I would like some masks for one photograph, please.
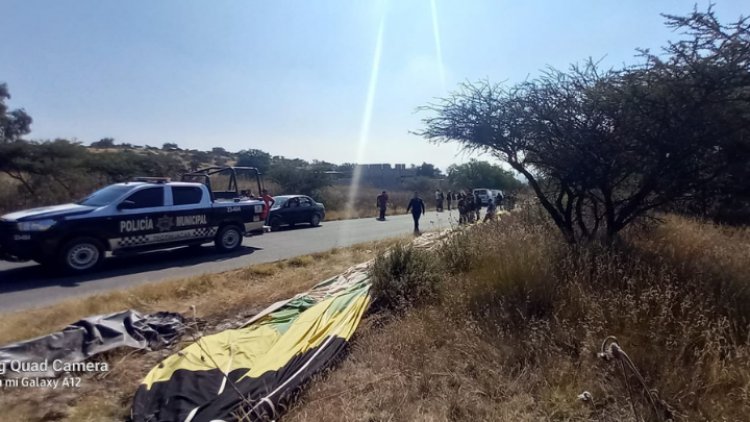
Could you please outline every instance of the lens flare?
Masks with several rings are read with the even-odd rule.
[[[433,34],[435,45],[438,64],[438,69],[441,82],[441,87],[444,93],[446,90],[446,79],[444,66],[443,61],[442,51],[439,28],[438,19],[436,0],[430,0],[431,8],[432,20]]]
[[[382,53],[386,16],[387,11],[384,11],[379,26],[370,77],[360,133],[359,136],[356,164],[362,164],[364,159],[366,148],[368,142],[374,102],[376,92]],[[352,176],[346,207],[348,214],[351,214],[354,208],[356,196],[359,190],[359,186],[361,177],[361,171],[360,167],[355,165]]]

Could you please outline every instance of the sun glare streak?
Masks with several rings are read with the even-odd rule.
[[[382,53],[386,14],[384,10],[379,26],[370,77],[367,94],[358,143],[357,158],[356,164],[363,164],[366,149],[369,138],[375,95],[377,90],[377,85]],[[346,207],[349,214],[353,211],[355,199],[359,188],[361,173],[360,168],[355,166],[352,176]]]
[[[446,90],[446,79],[444,66],[443,61],[442,51],[439,28],[438,19],[436,0],[430,0],[432,19],[433,34],[434,38],[438,65],[439,74],[441,82],[441,87],[444,93]]]

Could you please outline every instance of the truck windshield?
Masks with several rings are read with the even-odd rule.
[[[101,189],[93,193],[87,197],[77,202],[79,204],[89,206],[98,207],[110,204],[131,190],[132,190],[133,186],[119,185],[112,185]]]

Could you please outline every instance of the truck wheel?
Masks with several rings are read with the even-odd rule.
[[[240,248],[242,244],[243,236],[240,228],[234,225],[228,225],[221,228],[216,237],[215,241],[215,245],[218,250],[224,252],[228,252],[236,250]]]
[[[316,213],[312,216],[310,223],[312,227],[316,227],[320,225],[320,215]]]
[[[104,258],[104,248],[101,242],[95,238],[87,237],[82,237],[73,239],[65,244],[60,251],[58,262],[66,272],[77,273],[83,272],[91,270],[100,265]]]
[[[270,223],[269,222],[272,231],[277,231],[280,229],[281,225],[281,220],[280,218],[276,216],[271,218]]]

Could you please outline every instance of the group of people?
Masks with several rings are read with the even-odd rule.
[[[457,195],[450,191],[444,194],[440,189],[435,191],[435,203],[436,211],[440,212],[444,211],[444,203],[448,202],[447,203],[447,207],[450,212],[451,206],[452,202],[457,200]]]
[[[476,194],[460,192],[453,192],[449,191],[444,195],[442,191],[436,189],[435,196],[436,211],[443,212],[443,203],[447,202],[448,209],[450,212],[452,202],[456,201],[456,207],[459,212],[459,224],[468,224],[480,220],[482,204],[481,198]],[[419,219],[426,211],[426,207],[418,192],[414,192],[414,196],[410,201],[407,207],[407,213],[411,213],[414,221],[414,232],[419,234]],[[495,219],[498,206],[502,205],[503,197],[499,193],[493,198],[489,199],[484,221],[490,221]],[[386,190],[376,197],[376,206],[379,210],[378,221],[385,221],[385,216],[388,204],[388,196]]]
[[[457,204],[457,208],[459,212],[459,224],[469,224],[480,220],[481,216],[482,201],[479,195],[475,194],[466,194],[460,191],[456,196]],[[503,198],[502,195],[498,193],[494,198],[490,197],[488,201],[486,213],[484,218],[484,222],[494,220],[496,216],[498,206],[502,205]]]

